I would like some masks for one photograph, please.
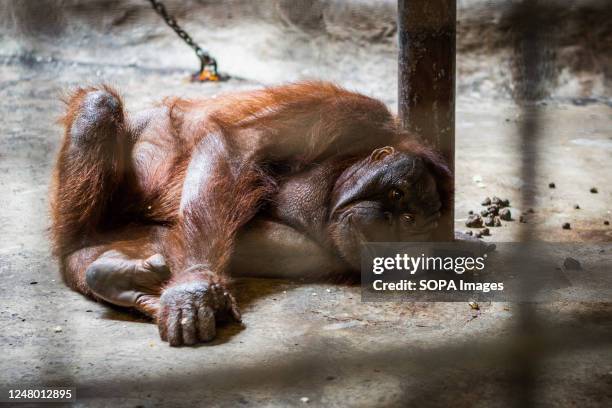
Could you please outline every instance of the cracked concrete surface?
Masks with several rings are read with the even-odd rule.
[[[171,348],[159,340],[156,327],[137,315],[91,302],[63,287],[49,250],[47,189],[61,131],[55,122],[63,107],[59,100],[65,89],[89,83],[108,82],[120,89],[130,110],[140,109],[168,95],[201,96],[262,86],[266,79],[258,74],[217,84],[192,84],[185,81],[191,62],[183,63],[190,52],[162,28],[152,37],[145,36],[128,53],[115,45],[112,32],[104,40],[92,35],[84,47],[70,37],[62,37],[60,52],[47,52],[45,47],[15,46],[15,39],[4,34],[0,43],[0,209],[0,342],[3,354],[0,360],[0,385],[74,384],[77,388],[77,406],[304,406],[303,396],[311,406],[510,406],[517,393],[517,356],[538,356],[535,402],[540,406],[610,406],[612,402],[612,304],[561,301],[537,306],[532,312],[540,317],[541,330],[531,336],[517,335],[519,305],[504,303],[481,304],[478,312],[463,303],[361,303],[359,287],[267,280],[239,280],[237,292],[245,324],[223,326],[216,341],[193,348]],[[510,198],[514,219],[527,210],[519,205],[522,192],[534,194],[536,205],[527,225],[513,221],[492,229],[491,241],[515,241],[523,228],[532,227],[536,238],[549,241],[611,242],[612,229],[602,221],[612,221],[612,141],[611,137],[612,109],[602,102],[580,106],[553,98],[540,106],[543,116],[536,178],[524,181],[517,166],[523,154],[517,135],[521,112],[510,100],[462,91],[457,102],[457,170],[456,229],[465,230],[463,222],[469,210],[478,210],[483,196],[496,195]],[[382,98],[395,111],[395,79],[363,81],[367,66],[353,76],[329,75],[342,85]],[[359,43],[359,52],[372,51],[385,72],[395,72],[395,54],[386,45]],[[184,57],[176,61],[160,54],[161,67],[139,64],[138,52],[144,52],[149,61],[166,46]],[[342,72],[349,72],[357,57],[350,53],[347,57],[333,60]],[[234,37],[236,28],[216,34],[232,48],[242,46]],[[275,75],[275,80],[292,80],[297,75],[284,65]],[[337,51],[338,43],[319,41],[324,53]],[[307,40],[301,34],[289,38],[296,43]],[[561,230],[562,222],[571,222],[572,230]],[[588,193],[591,186],[598,186],[599,194]],[[293,64],[300,65],[303,56],[297,55]],[[546,186],[555,181],[554,191]]]

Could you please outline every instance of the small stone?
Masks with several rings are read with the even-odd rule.
[[[499,217],[495,217],[494,220],[493,226],[496,227],[501,227],[502,225],[501,221]]]
[[[574,207],[574,209],[580,209],[580,206],[577,204],[575,204]]]
[[[61,326],[57,326],[53,328],[53,331],[56,333],[61,333],[63,330]]]
[[[524,215],[520,215],[519,218],[519,222],[522,223],[527,223],[526,217]]]
[[[499,197],[495,196],[491,198],[491,204],[499,206],[502,204],[502,200]]]
[[[570,223],[566,223],[568,222],[564,223],[563,222],[562,228],[568,230],[572,227],[571,226]]]
[[[580,270],[582,269],[581,265],[579,261],[573,258],[569,257],[567,257],[564,261],[563,265],[566,270]]]
[[[591,193],[596,194],[598,193],[598,189],[596,187],[592,187],[590,190]]]
[[[475,212],[471,210],[469,211],[468,212],[469,215],[473,215],[474,213]]]
[[[483,221],[480,215],[469,215],[465,223],[467,227],[472,228],[478,228],[482,227],[482,223]]]
[[[535,210],[533,208],[529,208],[527,212],[530,213],[535,213]]]
[[[597,100],[596,99],[587,97],[582,97],[584,98],[574,98],[572,99],[572,103],[576,106],[585,106],[589,104],[590,103],[594,103],[592,102]]]
[[[485,228],[480,231],[480,233],[484,236],[488,236],[490,235],[490,231],[489,228]]]
[[[36,281],[32,281],[31,280],[30,285],[35,285],[39,283]]]
[[[464,232],[466,235],[470,235],[471,236],[473,235],[473,231],[469,230],[468,230]]]
[[[482,237],[482,233],[479,231],[477,231],[474,236],[477,238],[481,238]]]
[[[604,225],[608,226],[609,224],[610,226],[610,222],[607,220],[605,220],[604,223]]]
[[[550,182],[552,183],[549,183],[548,187],[552,189],[554,189],[556,186],[554,182]]]
[[[487,197],[481,202],[481,205],[485,206],[489,206],[491,203],[491,198]]]
[[[484,218],[484,224],[487,226],[493,226],[494,224],[494,218],[492,216],[488,216]]]
[[[309,403],[310,399],[307,397],[301,397],[300,400],[303,403]]]
[[[472,310],[479,310],[479,305],[478,303],[474,301],[470,301],[468,304]]]
[[[499,217],[501,220],[510,221],[511,219],[511,211],[507,208],[503,208],[499,210]]]
[[[510,200],[507,198],[502,200],[502,205],[505,207],[509,207],[510,205]]]
[[[480,215],[484,217],[486,216],[490,213],[489,212],[487,209],[482,209],[484,210],[481,210],[480,214],[482,214]]]

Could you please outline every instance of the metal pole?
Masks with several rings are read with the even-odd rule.
[[[456,0],[398,0],[399,62],[399,116],[404,128],[420,136],[443,154],[454,173],[455,133],[455,65],[456,19]],[[452,203],[451,208],[441,221],[439,233],[435,240],[449,241],[454,239],[454,211]]]

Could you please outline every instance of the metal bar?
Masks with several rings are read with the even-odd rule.
[[[535,206],[535,198],[538,194],[538,171],[539,141],[542,130],[542,113],[537,102],[544,94],[545,87],[543,75],[545,63],[544,51],[552,47],[545,43],[546,34],[550,28],[547,17],[548,13],[537,0],[515,4],[512,10],[512,26],[515,31],[514,48],[515,69],[512,74],[515,87],[515,99],[521,110],[521,121],[518,129],[521,151],[521,179],[527,184],[521,191],[521,208],[529,208]],[[537,406],[538,396],[542,391],[538,389],[538,377],[544,356],[532,346],[519,351],[513,360],[515,380],[510,390],[514,398],[514,406],[524,408]],[[518,338],[532,338],[542,334],[542,327],[540,313],[531,302],[523,302],[518,305],[517,322],[515,331]],[[534,239],[533,225],[529,223],[519,231],[518,242],[528,242]],[[523,278],[523,292],[532,294],[539,289],[532,286]],[[515,257],[523,255],[516,252]]]
[[[399,62],[399,116],[404,128],[420,136],[443,154],[454,173],[455,135],[455,75],[456,33],[456,0],[398,0]],[[454,239],[454,212],[452,204],[451,210],[442,218],[436,240],[450,241]]]

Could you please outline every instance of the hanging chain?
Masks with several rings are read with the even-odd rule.
[[[160,0],[150,0],[149,1],[154,9],[165,21],[168,26],[170,26],[181,39],[194,50],[196,55],[199,59],[201,64],[200,71],[192,76],[192,80],[197,81],[218,81],[220,78],[217,69],[217,62],[211,55],[200,47],[178,24],[176,20],[173,16],[169,15],[165,6]]]

